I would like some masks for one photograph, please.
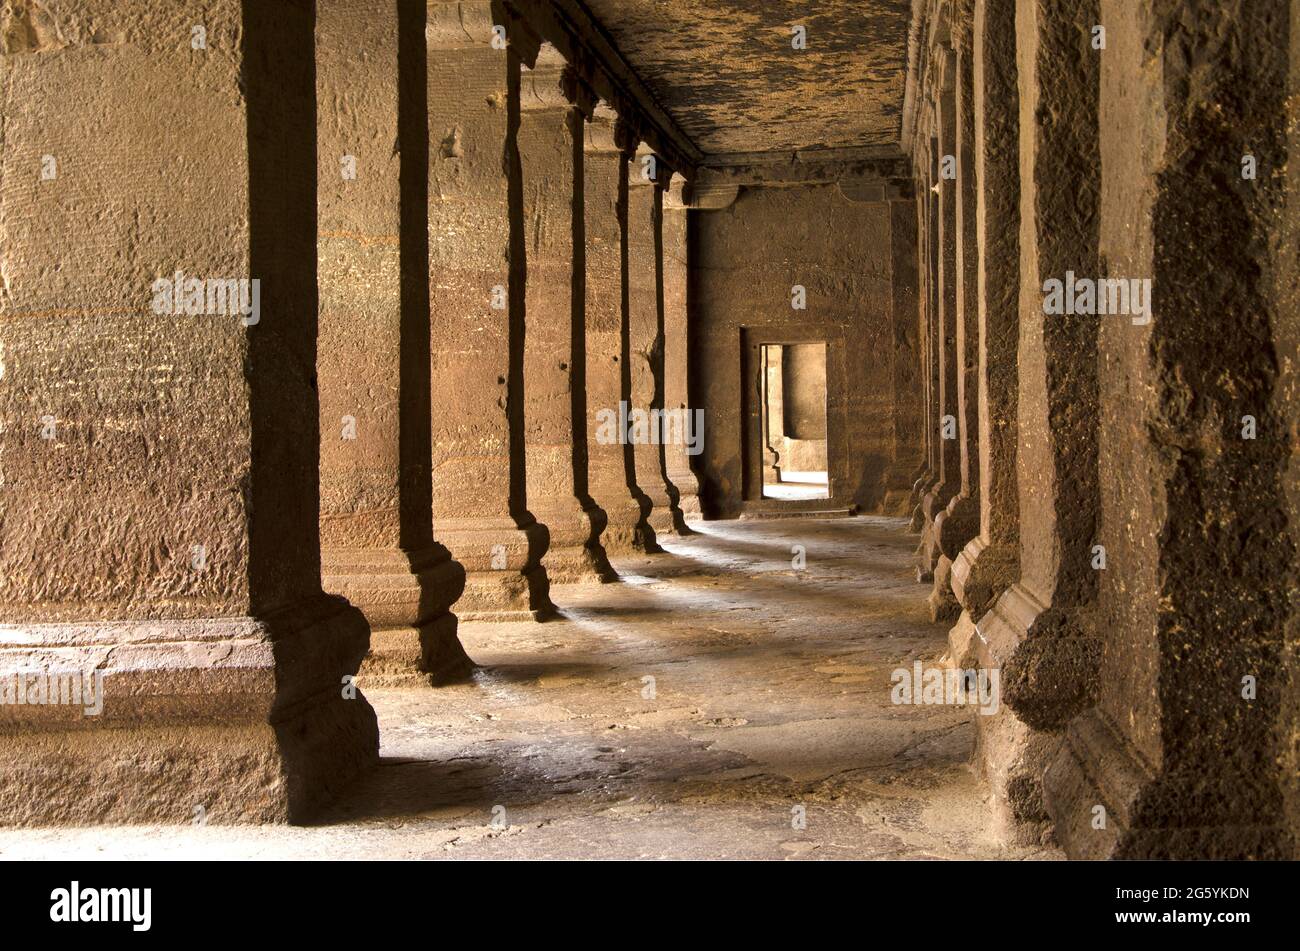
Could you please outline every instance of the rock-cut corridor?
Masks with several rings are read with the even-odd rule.
[[[927,621],[908,562],[911,544],[898,519],[864,517],[699,523],[693,536],[665,539],[666,555],[616,559],[621,584],[556,586],[565,617],[543,624],[463,622],[461,640],[480,667],[471,682],[439,689],[365,689],[380,718],[382,764],[343,795],[335,808],[309,827],[149,826],[0,832],[0,857],[141,858],[186,853],[210,858],[841,858],[892,859],[1050,857],[1053,849],[1011,849],[995,842],[982,790],[969,770],[976,714],[960,707],[892,704],[891,671],[938,660],[946,648],[946,628]]]
[[[1300,855],[1300,162],[1300,0],[168,0],[0,1],[0,857],[879,858],[1275,861]]]

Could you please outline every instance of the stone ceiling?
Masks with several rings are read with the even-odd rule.
[[[911,0],[584,0],[587,7],[631,67],[684,132],[706,156],[726,153],[897,144],[900,133]],[[806,26],[807,50],[793,50],[791,26]]]

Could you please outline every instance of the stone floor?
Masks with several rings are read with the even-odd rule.
[[[914,544],[897,519],[788,519],[702,523],[693,537],[665,539],[666,556],[616,560],[623,584],[558,587],[552,593],[567,617],[547,624],[462,624],[461,635],[470,654],[483,666],[473,683],[436,691],[385,689],[366,692],[379,713],[383,761],[322,824],[311,827],[154,827],[0,831],[0,857],[420,858],[1050,858],[1057,852],[1001,848],[992,838],[982,791],[966,766],[974,736],[970,710],[948,706],[893,706],[890,673],[917,660],[936,661],[945,646],[944,630],[925,621],[921,589],[909,580],[908,556]],[[796,545],[807,563],[795,569]]]

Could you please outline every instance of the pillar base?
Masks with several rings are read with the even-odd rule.
[[[951,582],[952,588],[959,601],[965,606],[968,595],[968,581],[975,563],[987,546],[982,537],[978,535],[965,546],[954,561]]]
[[[1117,859],[1283,860],[1293,857],[1292,834],[1281,813],[1280,798],[1270,786],[1266,767],[1251,769],[1247,780],[1229,775],[1217,776],[1200,763],[1192,764],[1184,775],[1159,773],[1128,745],[1100,710],[1093,708],[1073,720],[1044,778],[1045,801],[1056,828],[1057,840],[1072,858]],[[1104,809],[1105,824],[1099,829],[1097,805]]]
[[[671,515],[665,513],[664,509],[656,507],[655,502],[641,490],[634,489],[635,498],[639,511],[638,520],[634,530],[633,549],[641,553],[656,554],[664,551],[658,540],[659,534],[670,534],[673,529]]]
[[[1105,859],[1118,857],[1120,845],[1132,820],[1132,812],[1142,786],[1151,780],[1150,772],[1096,711],[1090,711],[1072,724],[1063,743],[1044,776],[1045,804],[1054,821],[1057,841],[1074,858]]]
[[[906,530],[908,534],[918,534],[922,532],[925,523],[923,511],[919,503],[913,509]]]
[[[675,476],[669,473],[670,491],[670,505],[675,533],[679,535],[695,534],[690,527],[690,523],[704,520],[698,497],[698,483],[693,473],[679,473]]]
[[[946,507],[955,494],[954,488],[945,484],[940,484],[930,488],[921,501],[920,510],[922,515],[921,540],[917,550],[918,581],[924,583],[932,580],[935,566],[942,552],[939,545],[936,522],[940,514],[946,512]]]
[[[931,621],[950,622],[957,620],[963,609],[952,587],[953,559],[959,557],[966,544],[979,534],[978,506],[970,497],[954,496],[946,508],[935,516],[931,538],[940,553],[933,568],[933,589],[927,600]]]
[[[949,635],[950,651],[962,654],[959,665],[1000,671],[1001,695],[997,714],[976,716],[977,732],[976,767],[989,786],[995,816],[1003,836],[1012,842],[1031,843],[1040,841],[1045,833],[1048,816],[1044,806],[1041,776],[1059,744],[1059,734],[1044,733],[1029,727],[1007,703],[1005,665],[1028,636],[1036,619],[1047,609],[1027,590],[1014,584],[978,622],[968,620],[973,637],[964,647],[962,642],[967,633],[960,621]]]
[[[648,525],[653,531],[654,537],[679,534],[676,519],[675,521],[671,497],[662,485],[653,485],[649,491],[639,485],[642,496],[643,525]],[[646,548],[647,551],[657,551],[661,550],[655,540],[653,546]]]
[[[601,508],[606,512],[607,524],[601,537],[603,546],[607,554],[625,554],[642,551],[640,545],[642,514],[641,506],[628,493],[614,505],[606,504]]]
[[[447,612],[463,591],[465,570],[442,545],[433,545],[419,551],[409,552],[397,548],[375,549],[327,549],[322,552],[322,584],[326,590],[344,597],[364,614],[373,629],[389,627],[418,626]]]
[[[990,790],[994,834],[999,841],[1021,846],[1045,845],[1051,838],[1051,823],[1043,802],[1042,775],[1059,745],[1059,737],[1049,734],[1035,734],[1000,703],[996,713],[976,715],[977,740],[972,762],[977,774]],[[987,639],[978,626],[964,610],[948,635],[949,649],[945,656],[945,666],[959,670],[989,669],[987,653],[981,658],[982,646]]]
[[[465,590],[465,570],[442,545],[433,545],[414,553],[398,549],[328,550],[322,553],[324,588],[344,595],[364,613],[372,628],[369,651],[362,662],[360,675],[367,684],[386,686],[438,685],[465,678],[474,667],[457,639],[457,621],[448,611]],[[425,667],[425,641],[434,644],[430,657],[431,667]]]
[[[948,650],[945,655],[946,666],[956,669],[972,669],[980,666],[978,646],[979,642],[976,625],[964,610],[948,633]]]
[[[607,553],[600,539],[608,520],[604,512],[599,506],[584,510],[577,509],[575,499],[575,510],[571,512],[546,510],[536,513],[538,518],[548,529],[550,541],[544,560],[547,575],[552,584],[573,583],[605,583],[617,580],[617,574],[608,560]]]
[[[486,518],[471,520],[444,520],[436,523],[438,538],[467,569],[464,593],[456,603],[457,615],[463,620],[513,621],[518,620],[545,620],[558,614],[549,596],[550,581],[542,560],[549,548],[549,532],[546,526],[534,520],[521,527],[511,518]]]
[[[363,615],[340,598],[323,596],[264,617],[10,625],[0,627],[0,671],[103,672],[103,713],[91,717],[78,705],[0,706],[0,823],[11,825],[167,823],[190,824],[199,816],[211,824],[304,822],[378,759],[378,730],[375,714],[362,694],[344,698],[343,677],[355,673],[366,650],[369,631]]]
[[[926,493],[933,483],[933,477],[929,472],[924,472],[915,479],[907,500],[911,511],[907,532],[913,534],[921,532],[924,524],[924,514],[922,503]]]
[[[1018,573],[1019,561],[1018,550],[998,543],[987,544],[981,536],[975,536],[962,550],[954,561],[951,582],[953,591],[964,610],[975,621],[982,619],[1007,589],[1013,584]]]
[[[389,628],[372,632],[370,650],[361,666],[359,681],[364,687],[376,686],[391,687],[440,686],[468,680],[476,666],[466,653],[458,637],[458,617],[452,614],[445,615],[418,627]]]
[[[679,534],[677,524],[670,508],[666,505],[661,509],[657,504],[647,517],[647,523],[654,531],[656,539],[659,537]]]
[[[933,581],[933,588],[926,600],[929,617],[932,622],[952,623],[961,615],[961,606],[951,592],[950,581],[952,562],[945,556],[940,556],[932,573]]]
[[[968,543],[979,534],[980,528],[979,503],[975,498],[959,494],[951,499],[945,509],[935,517],[935,540],[941,554],[951,562],[955,560]]]

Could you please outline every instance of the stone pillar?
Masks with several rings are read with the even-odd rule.
[[[930,581],[941,553],[935,520],[961,488],[957,387],[959,363],[956,344],[957,298],[956,214],[958,195],[955,168],[958,160],[955,76],[955,58],[951,50],[945,50],[943,57],[937,126],[939,133],[936,152],[938,196],[937,220],[936,305],[933,339],[936,352],[936,417],[931,420],[937,441],[938,477],[921,502],[925,522],[919,552],[918,581]]]
[[[782,349],[763,346],[761,356],[764,389],[760,396],[762,400],[763,436],[763,482],[779,482],[781,470],[786,463],[782,451],[785,445],[784,416],[784,353]]]
[[[550,544],[544,563],[552,582],[610,581],[617,577],[599,540],[607,518],[587,492],[585,292],[575,279],[585,279],[583,252],[582,146],[585,115],[564,90],[579,93],[576,77],[564,73],[564,62],[557,50],[544,45],[535,68],[524,75],[519,139],[524,179],[524,218],[527,246],[525,375],[526,383],[526,466],[531,510],[550,530]],[[590,93],[582,93],[589,113],[594,103]]]
[[[1300,160],[1286,165],[1286,216],[1273,222],[1273,232],[1278,235],[1276,271],[1279,286],[1279,309],[1273,325],[1273,345],[1278,353],[1300,353],[1300,175]],[[1282,738],[1283,749],[1278,759],[1288,780],[1283,786],[1284,801],[1296,857],[1300,859],[1300,647],[1300,612],[1292,612],[1285,629],[1290,651],[1284,655],[1286,681],[1278,714],[1277,735]],[[1288,81],[1287,156],[1300,155],[1300,49],[1300,0],[1290,0],[1289,52],[1291,67]],[[1300,432],[1300,365],[1295,360],[1282,365],[1274,400],[1282,425],[1291,432]],[[1300,550],[1300,441],[1292,440],[1286,483],[1287,522],[1292,550]]]
[[[586,299],[585,315],[587,344],[586,377],[588,424],[588,492],[608,516],[602,542],[608,552],[630,552],[644,544],[641,506],[629,487],[625,463],[626,447],[617,436],[620,403],[626,403],[627,395],[623,388],[622,277],[623,244],[619,204],[625,163],[613,136],[614,115],[605,107],[597,106],[587,126],[584,160]]]
[[[930,470],[921,502],[930,489],[944,482],[941,460],[940,407],[940,335],[941,321],[940,308],[941,296],[940,275],[941,261],[940,238],[939,150],[938,139],[933,130],[937,120],[932,108],[929,124],[931,131],[926,139],[927,199],[925,212],[927,292],[925,302],[926,314],[927,376],[929,395],[929,415],[925,424],[929,442]],[[928,522],[923,504],[919,504],[920,520],[917,527],[920,532]]]
[[[55,673],[78,678],[82,704],[0,706],[0,820],[6,824],[95,823],[283,822],[302,818],[377,760],[378,732],[372,708],[347,683],[367,650],[369,629],[360,611],[321,590],[319,550],[314,35],[311,7],[215,0],[191,21],[138,0],[90,3],[98,35],[134,37],[129,45],[91,45],[79,22],[53,9],[50,30],[10,36],[4,64],[5,142],[0,158],[0,256],[6,284],[0,307],[3,522],[0,526],[0,678],[25,671],[24,688],[45,694]],[[183,157],[158,146],[163,141],[186,143]]]
[[[949,634],[952,658],[960,668],[976,666],[976,625],[1017,576],[1019,553],[1019,504],[1017,496],[1017,351],[1019,327],[1019,129],[1015,31],[1015,0],[975,0],[973,39],[975,111],[975,156],[978,197],[976,217],[977,239],[980,250],[977,299],[978,345],[978,408],[980,471],[980,534],[970,541],[954,561],[951,586],[963,606],[962,616]]]
[[[430,171],[429,213],[433,402],[433,515],[436,535],[467,569],[466,589],[457,606],[461,617],[508,620],[547,616],[554,611],[542,559],[549,545],[549,530],[528,510],[525,447],[525,316],[526,244],[522,171],[517,139],[520,124],[521,64],[534,62],[539,43],[518,23],[496,23],[489,3],[437,2],[428,4]],[[492,47],[493,25],[509,27],[506,49]]]
[[[464,570],[432,536],[431,487],[428,243],[428,131],[424,0],[363,0],[362,6],[337,0],[323,0],[317,6],[317,24],[319,341],[316,367],[320,400],[321,542],[324,589],[344,595],[365,614],[372,627],[371,649],[363,668],[367,682],[406,682],[416,677],[440,682],[466,674],[471,666],[456,636],[456,618],[448,610],[464,588]],[[341,111],[334,105],[360,89],[356,109]],[[407,146],[394,155],[392,142]]]
[[[620,119],[615,123],[615,139],[620,148],[620,193],[618,205],[622,253],[621,334],[622,391],[628,419],[622,425],[628,436],[624,451],[624,472],[629,489],[641,508],[641,518],[637,527],[638,547],[648,551],[659,551],[658,535],[674,531],[667,495],[659,469],[658,446],[649,442],[649,415],[662,393],[656,367],[661,366],[662,340],[658,327],[654,181],[645,177],[642,159],[655,157],[649,153],[638,154],[636,134]],[[641,413],[647,424],[637,432],[632,414]]]
[[[679,513],[682,518],[675,528],[682,534],[689,532],[688,523],[701,518],[697,479],[691,467],[691,459],[701,451],[706,434],[701,426],[696,428],[688,394],[688,349],[690,316],[688,293],[688,213],[683,197],[684,179],[674,173],[663,196],[661,226],[662,246],[661,250],[664,342],[663,353],[664,404],[667,410],[679,413],[683,424],[692,427],[682,431],[697,440],[693,449],[685,441],[673,440],[663,445],[666,479],[675,523]]]
[[[925,115],[927,128],[917,132],[917,153],[913,160],[917,176],[918,199],[917,203],[918,267],[920,290],[918,297],[918,325],[921,381],[924,403],[922,432],[925,457],[924,470],[913,486],[914,507],[908,530],[914,533],[922,533],[926,522],[923,506],[924,498],[938,478],[938,428],[931,422],[937,418],[936,411],[938,371],[934,345],[935,323],[935,244],[937,225],[935,210],[937,198],[933,190],[937,167],[934,142],[928,131],[928,115]],[[918,575],[918,580],[925,580],[923,573]]]
[[[921,386],[919,342],[917,328],[918,300],[918,267],[917,199],[910,197],[890,201],[892,331],[891,362],[892,460],[887,474],[886,493],[882,508],[886,514],[906,516],[910,514],[909,494],[911,488],[924,473],[924,396]]]
[[[980,726],[982,760],[1002,822],[1035,838],[1043,819],[1041,776],[1065,723],[1088,706],[1096,690],[1096,644],[1091,632],[1098,572],[1092,567],[1098,506],[1097,431],[1097,317],[1084,314],[1045,314],[1044,283],[1097,272],[1099,161],[1097,141],[1098,59],[1091,45],[1092,27],[1099,23],[1096,0],[1053,0],[1036,4],[1017,4],[1016,22],[1020,149],[1020,292],[1017,465],[1020,517],[1020,565],[1018,581],[1006,590],[980,624],[978,653],[981,668],[1001,668],[1002,706]]]
[[[1123,308],[1100,318],[1101,525],[1107,568],[1100,572],[1096,630],[1101,641],[1095,705],[1068,725],[1065,744],[1044,779],[1047,805],[1065,849],[1081,858],[1293,858],[1297,831],[1286,815],[1286,787],[1295,785],[1293,736],[1277,729],[1296,660],[1285,639],[1295,628],[1296,548],[1286,493],[1293,490],[1294,437],[1285,414],[1293,414],[1296,349],[1294,192],[1287,196],[1288,136],[1297,126],[1291,29],[1300,23],[1282,2],[1177,3],[1153,12],[1102,0],[1108,47],[1101,59],[1101,248],[1109,280],[1152,279],[1151,308]],[[1189,76],[1183,34],[1202,43]],[[1245,175],[1248,155],[1256,177]]]
[[[956,621],[962,609],[951,587],[952,564],[967,544],[978,534],[980,525],[980,473],[978,399],[979,334],[978,329],[978,276],[980,249],[976,233],[978,179],[974,158],[975,97],[973,76],[972,33],[973,0],[958,0],[954,9],[955,73],[956,175],[954,229],[956,237],[955,324],[955,365],[957,421],[957,453],[961,486],[944,511],[936,515],[934,535],[940,554],[935,570],[934,586],[927,603],[932,621]]]
[[[671,176],[673,171],[660,167],[660,158],[642,147],[635,152],[629,138],[622,143],[627,161],[623,170],[628,183],[625,240],[627,267],[624,272],[627,295],[624,323],[629,381],[629,413],[644,413],[647,421],[640,437],[629,440],[633,466],[629,476],[640,499],[643,519],[657,537],[677,531],[663,465],[663,449],[654,420],[656,411],[663,412],[663,277],[662,254],[663,191],[658,182]],[[628,426],[636,434],[636,416]]]

